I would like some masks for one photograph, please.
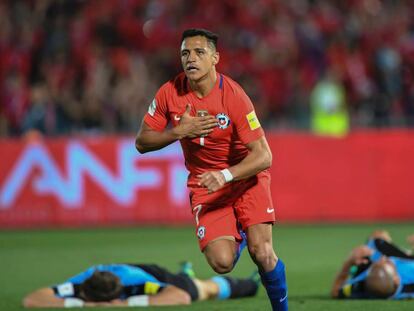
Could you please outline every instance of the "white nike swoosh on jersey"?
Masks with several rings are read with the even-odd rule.
[[[273,209],[267,208],[267,213],[271,213],[274,212],[274,209],[272,208]]]
[[[178,121],[182,118],[180,116],[176,115],[175,114],[174,118],[177,122]]]
[[[282,298],[281,297],[280,302],[282,302],[287,299],[287,294]]]

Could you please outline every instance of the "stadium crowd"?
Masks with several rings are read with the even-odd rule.
[[[253,101],[264,127],[280,129],[307,129],[310,123],[311,113],[309,98],[318,83],[328,71],[336,83],[345,90],[347,109],[352,127],[369,126],[414,126],[414,2],[407,0],[259,0],[255,1],[241,0],[199,1],[183,0],[168,1],[156,0],[43,0],[6,0],[0,3],[0,136],[16,136],[35,129],[47,135],[57,135],[79,133],[134,133],[157,88],[180,71],[177,44],[183,29],[194,27],[208,28],[220,34],[219,49],[221,60],[217,70],[232,77],[242,85]]]

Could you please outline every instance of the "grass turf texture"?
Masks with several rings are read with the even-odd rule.
[[[22,310],[21,299],[26,293],[36,288],[60,282],[91,265],[102,263],[157,263],[175,272],[178,268],[178,263],[184,259],[192,261],[198,278],[209,278],[212,273],[198,247],[192,228],[146,227],[135,228],[79,229],[30,231],[0,231],[0,310],[5,311]],[[274,246],[287,265],[290,311],[345,310],[359,311],[358,310],[393,311],[414,310],[414,301],[339,301],[331,300],[328,295],[332,281],[344,258],[348,255],[351,248],[363,243],[370,232],[375,229],[382,228],[389,230],[397,244],[407,247],[404,236],[414,232],[414,223],[407,224],[359,225],[282,225],[274,228]],[[263,286],[256,297],[238,300],[196,302],[192,306],[147,308],[153,310],[271,310]],[[232,275],[242,277],[250,275],[255,268],[245,250]],[[92,310],[119,310],[119,308],[95,308]]]

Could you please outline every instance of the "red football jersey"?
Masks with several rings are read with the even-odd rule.
[[[196,117],[197,111],[204,110],[218,119],[218,125],[207,137],[187,138],[180,140],[184,154],[186,167],[190,171],[189,186],[196,186],[196,176],[206,171],[219,170],[235,165],[245,158],[248,152],[246,144],[261,137],[264,133],[257,118],[252,104],[249,98],[240,86],[234,81],[225,75],[217,74],[217,81],[211,92],[203,98],[198,98],[189,86],[186,74],[182,73],[163,85],[158,91],[143,121],[155,131],[163,131],[169,123],[173,126],[179,125],[180,117],[185,111],[187,105],[191,104],[191,115]]]

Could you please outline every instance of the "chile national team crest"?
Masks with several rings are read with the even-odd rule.
[[[216,119],[218,120],[218,126],[219,128],[224,130],[225,129],[230,125],[230,119],[227,115],[223,113],[220,113],[216,115]]]
[[[206,229],[204,226],[200,226],[197,230],[197,235],[200,241],[201,240],[204,238]]]

